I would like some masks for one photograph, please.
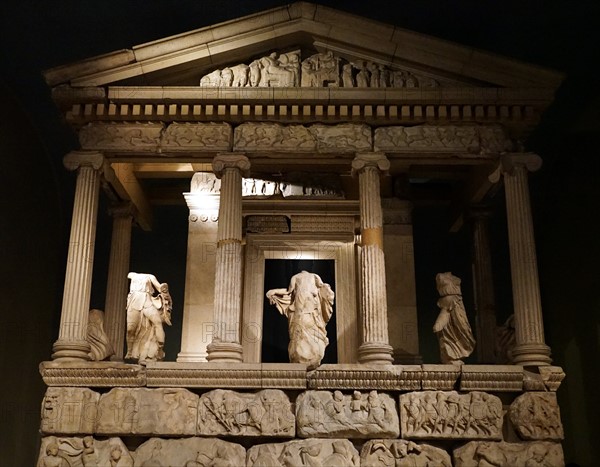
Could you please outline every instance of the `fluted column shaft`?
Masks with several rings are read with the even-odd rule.
[[[360,310],[362,333],[362,342],[358,352],[358,358],[361,363],[381,364],[388,364],[392,362],[392,348],[389,344],[385,268],[385,261],[383,247],[383,221],[380,191],[380,172],[389,169],[389,162],[383,154],[375,153],[358,154],[353,161],[352,166],[354,172],[358,173],[359,185],[361,238],[360,275],[361,303]]]
[[[511,269],[515,323],[516,346],[512,352],[513,363],[525,366],[542,366],[551,364],[550,349],[545,343],[534,234],[528,182],[528,172],[541,168],[541,158],[534,154],[508,154],[503,157],[499,172],[504,175]]]
[[[131,233],[133,216],[132,203],[125,203],[121,205],[111,207],[109,211],[113,218],[112,236],[105,304],[105,331],[116,353],[110,359],[117,361],[123,361],[124,340],[126,331],[126,304],[128,289],[128,281],[127,276],[129,271],[130,259]]]
[[[98,203],[100,183],[100,172],[104,165],[104,157],[99,153],[73,152],[64,157],[63,163],[68,170],[77,170],[77,178],[71,228],[59,333],[58,339],[53,346],[52,360],[89,360],[90,346],[86,339],[91,290]]]
[[[213,170],[217,176],[221,178],[221,184],[217,238],[213,339],[207,350],[207,360],[218,362],[242,362],[242,347],[240,343],[240,332],[242,296],[242,172],[250,169],[250,163],[248,158],[240,154],[219,154],[213,161]]]
[[[496,324],[495,299],[488,223],[490,215],[490,211],[480,208],[471,209],[470,215],[473,239],[472,252],[473,280],[476,312],[477,348],[479,363],[495,363],[495,344]]]

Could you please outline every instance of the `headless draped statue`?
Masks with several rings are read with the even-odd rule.
[[[290,362],[307,364],[309,369],[314,369],[319,365],[325,353],[325,349],[329,342],[326,332],[326,325],[333,313],[334,293],[329,285],[324,283],[318,275],[306,271],[302,271],[292,277],[288,288],[273,289],[268,291],[266,295],[270,303],[276,305],[279,312],[288,318],[288,325],[290,340],[288,347]]]
[[[436,284],[440,297],[437,303],[440,312],[432,329],[438,338],[442,363],[449,363],[459,365],[463,363],[462,358],[468,357],[474,350],[475,342],[470,325],[468,321],[462,298],[461,280],[449,272],[436,274]]]
[[[165,334],[163,328],[163,322],[171,326],[171,318],[172,302],[167,283],[159,283],[154,275],[131,272],[127,275],[131,282],[127,302],[127,354],[125,359],[136,359],[142,364],[148,361],[159,361],[164,359],[164,349]]]

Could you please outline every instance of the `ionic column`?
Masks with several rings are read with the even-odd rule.
[[[105,331],[116,353],[110,359],[116,361],[123,361],[123,352],[126,329],[126,305],[128,290],[128,281],[127,276],[129,271],[132,222],[133,218],[133,208],[131,203],[127,202],[108,208],[113,220],[112,239],[111,244],[105,305]]]
[[[496,324],[495,301],[488,222],[491,215],[490,210],[482,207],[473,207],[469,213],[471,224],[473,240],[472,249],[472,260],[473,280],[476,314],[477,350],[479,363],[495,363],[495,346]]]
[[[512,353],[513,363],[525,366],[542,366],[551,364],[551,349],[545,344],[534,234],[528,183],[528,171],[537,171],[541,166],[541,158],[537,155],[529,153],[509,154],[502,157],[500,168],[489,178],[494,182],[504,175],[511,269],[515,323],[516,345]]]
[[[213,161],[213,171],[221,180],[221,184],[217,240],[215,286],[213,339],[207,348],[207,360],[213,362],[242,362],[242,347],[240,343],[240,335],[242,291],[242,172],[250,169],[249,159],[242,154],[226,153],[217,156]]]
[[[360,363],[379,364],[390,364],[393,360],[392,355],[393,349],[389,344],[386,291],[385,263],[383,247],[383,223],[380,190],[380,172],[388,170],[390,165],[384,154],[378,153],[365,153],[356,155],[352,163],[353,172],[358,173],[359,181],[360,215],[361,235],[360,278],[361,302],[360,311],[362,330],[362,343],[358,350],[358,358]]]
[[[89,360],[90,346],[86,339],[88,317],[90,300],[95,239],[101,170],[104,166],[104,158],[101,153],[73,152],[63,158],[64,167],[72,171],[77,170],[77,177],[69,246],[60,324],[59,336],[53,347],[52,359],[66,361]]]

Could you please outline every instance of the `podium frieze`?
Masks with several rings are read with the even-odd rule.
[[[541,466],[564,467],[564,458],[561,444],[543,441],[518,443],[471,441],[453,451],[454,467],[474,467],[485,466],[504,467],[527,466]]]
[[[36,467],[58,467],[95,466],[134,467],[134,459],[123,442],[120,438],[96,439],[91,436],[79,437],[61,437],[50,436],[42,438],[38,460]]]
[[[244,393],[227,390],[217,389],[203,394],[200,398],[198,408],[198,435],[215,436],[219,435],[232,436],[264,436],[293,437],[295,433],[295,419],[290,401],[283,391],[272,389],[263,390],[256,393]]]
[[[298,467],[331,466],[358,467],[360,463],[359,453],[350,441],[346,439],[308,439],[304,440],[296,440],[283,443],[275,443],[253,445],[248,451],[246,467],[254,467],[267,466],[280,467],[289,466]]]
[[[97,434],[134,435],[195,435],[198,405],[198,396],[185,389],[173,388],[148,389],[144,388],[115,388],[101,396],[98,405],[98,413],[95,431]]]
[[[181,466],[212,466],[237,467],[246,465],[246,451],[243,446],[216,438],[207,438],[192,437],[180,439],[172,439],[152,438],[140,445],[135,452],[135,467],[150,466],[162,467]]]
[[[367,392],[354,391],[352,395],[347,395],[339,391],[307,391],[301,394],[296,401],[296,415],[298,436],[306,438],[313,437],[333,438],[337,437],[360,438],[396,438],[399,434],[399,424],[395,401],[389,395],[372,390]]]
[[[486,393],[474,391],[466,394],[460,394],[455,391],[424,391],[404,394],[400,395],[400,416],[402,437],[408,439],[502,439],[502,403],[498,397]]]
[[[521,438],[527,440],[562,440],[564,435],[556,393],[552,392],[527,392],[516,398],[511,405],[509,411],[509,416],[512,423]]]
[[[447,452],[442,449],[426,444],[419,444],[406,440],[376,439],[378,440],[370,440],[365,443],[361,451],[361,467],[380,467],[401,466],[425,466],[452,467],[450,456]]]

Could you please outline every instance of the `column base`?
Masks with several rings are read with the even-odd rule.
[[[511,352],[512,360],[515,365],[520,365],[525,367],[532,366],[547,366],[552,363],[552,359],[550,358],[551,352],[550,347],[542,343],[536,343],[534,344],[517,344]]]
[[[90,352],[91,348],[89,342],[77,340],[59,340],[54,343],[53,347],[52,360],[57,361],[90,361]]]
[[[177,356],[176,361],[179,362],[207,362],[207,352],[180,352]]]
[[[385,365],[392,364],[393,360],[392,354],[394,349],[390,345],[383,343],[363,343],[358,350],[358,359],[361,364],[381,364]]]
[[[243,352],[242,347],[240,344],[232,342],[213,342],[207,346],[207,350],[208,354],[206,358],[209,362],[235,362],[239,363],[243,362]]]

